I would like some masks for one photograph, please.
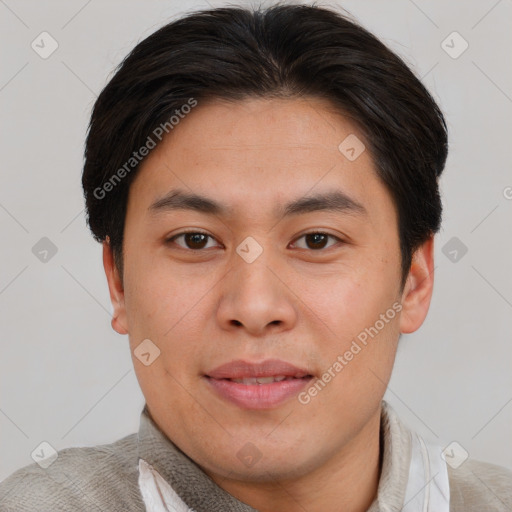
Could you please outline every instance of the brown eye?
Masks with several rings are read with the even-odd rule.
[[[327,233],[319,232],[313,232],[311,233],[307,233],[303,235],[296,240],[304,239],[306,242],[304,247],[299,247],[301,248],[313,250],[319,250],[324,249],[331,246],[336,244],[327,245],[330,238],[335,241],[342,242],[341,240],[333,235]]]
[[[313,249],[319,249],[324,248],[327,242],[328,238],[328,236],[324,234],[320,233],[312,233],[314,234],[310,234],[306,235],[307,246]]]
[[[177,243],[177,245],[185,249],[196,250],[200,250],[205,249],[209,239],[214,240],[211,236],[201,232],[186,232],[173,236],[167,241],[176,243],[177,239],[183,239],[184,243]]]
[[[201,233],[188,233],[183,237],[188,247],[192,249],[203,249],[207,241],[208,236]]]

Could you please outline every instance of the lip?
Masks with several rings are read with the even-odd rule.
[[[243,409],[265,409],[276,408],[292,397],[297,395],[310,381],[313,377],[306,368],[301,368],[279,359],[269,359],[264,361],[253,363],[241,360],[236,360],[222,365],[208,372],[204,377],[211,390],[217,395]],[[294,379],[262,384],[246,384],[234,382],[228,379],[236,379],[265,377],[284,376]]]
[[[206,376],[216,379],[230,379],[266,377],[281,375],[289,377],[300,377],[310,375],[309,371],[304,368],[300,368],[285,361],[278,359],[268,359],[258,363],[253,363],[242,360],[236,360],[223,364],[208,372]]]

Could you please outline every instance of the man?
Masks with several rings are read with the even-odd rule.
[[[427,315],[433,288],[433,242],[440,225],[442,207],[437,183],[447,157],[446,125],[438,106],[405,64],[370,33],[339,14],[325,8],[281,5],[262,10],[227,8],[197,12],[167,25],[137,45],[98,98],[93,111],[86,146],[83,182],[90,229],[103,246],[103,260],[114,311],[112,325],[119,334],[128,334],[136,373],[146,400],[139,432],[105,446],[65,449],[45,470],[35,464],[19,470],[0,485],[1,510],[300,511],[503,511],[512,509],[512,472],[490,464],[469,460],[456,469],[446,464],[440,449],[409,430],[382,399],[390,378],[400,334],[417,331]]]

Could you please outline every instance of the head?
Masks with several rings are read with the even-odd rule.
[[[298,477],[316,469],[337,453],[364,442],[364,433],[378,421],[380,402],[389,380],[400,334],[417,330],[427,314],[433,287],[433,238],[440,226],[442,212],[438,183],[447,155],[447,134],[443,116],[432,97],[401,59],[357,23],[331,10],[301,5],[254,10],[226,8],[197,12],[168,24],[137,45],[120,66],[94,105],[86,146],[83,182],[90,228],[104,250],[104,263],[114,310],[113,328],[129,337],[135,369],[151,415],[171,440],[209,473],[242,480]],[[237,359],[256,364],[270,359],[286,361],[301,370],[284,399],[266,401],[226,398],[221,366]],[[143,340],[149,340],[150,363],[146,366],[136,355]],[[258,462],[244,463],[244,450],[255,450]]]

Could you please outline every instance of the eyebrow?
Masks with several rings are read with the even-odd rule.
[[[319,211],[333,211],[348,214],[354,214],[367,217],[368,213],[363,205],[340,190],[334,190],[302,197],[292,201],[283,206],[278,206],[274,212],[276,217],[281,216],[285,217]],[[235,213],[233,209],[210,198],[193,193],[188,193],[179,189],[171,191],[161,198],[152,203],[148,210],[153,214],[176,210],[191,210],[206,214],[226,217]]]

